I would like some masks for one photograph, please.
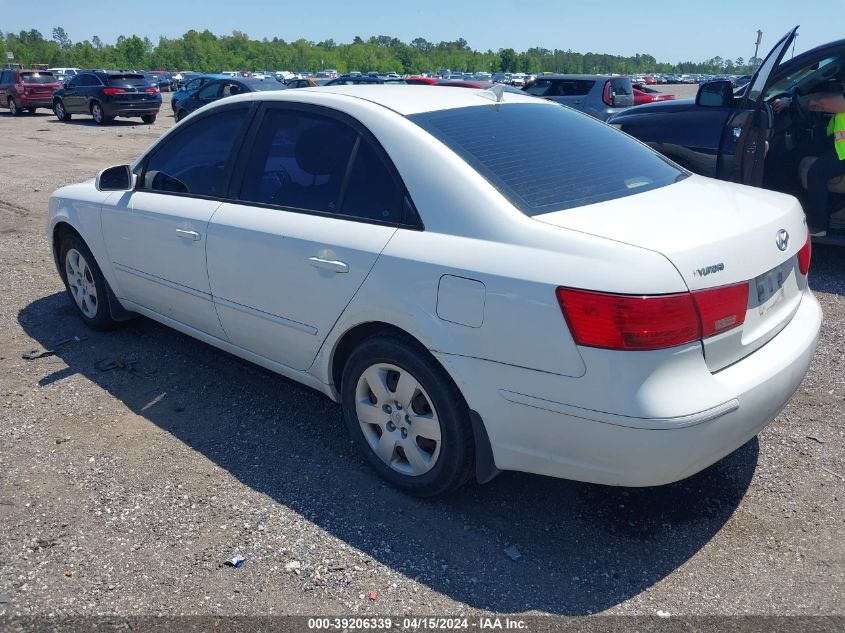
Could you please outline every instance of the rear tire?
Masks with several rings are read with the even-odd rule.
[[[142,121],[146,124],[150,125],[154,123],[156,119],[156,114],[151,114],[153,115],[143,115],[142,117]]]
[[[67,112],[63,103],[61,100],[56,100],[53,105],[53,109],[57,119],[63,122],[68,122],[72,119],[72,115]]]
[[[91,113],[94,120],[97,125],[105,125],[111,123],[114,119],[114,117],[106,116],[102,106],[99,102],[95,101],[91,104]]]
[[[10,111],[10,115],[14,117],[15,116],[19,116],[21,113],[21,111],[14,99],[10,97],[8,100],[8,106]]]
[[[344,369],[341,386],[344,419],[354,441],[380,476],[394,486],[411,495],[429,497],[449,493],[466,483],[472,475],[474,460],[474,442],[468,407],[457,387],[442,367],[416,341],[402,334],[376,335],[363,341],[349,356]]]
[[[31,107],[27,108],[26,107],[27,112],[33,114],[36,112],[37,108]]]
[[[75,234],[69,233],[62,239],[60,250],[61,275],[68,293],[82,321],[90,328],[101,331],[113,329],[118,323],[112,319],[109,304],[109,288],[93,256],[84,241]]]

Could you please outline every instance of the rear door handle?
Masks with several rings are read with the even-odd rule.
[[[180,237],[184,239],[189,239],[193,241],[199,241],[201,238],[199,233],[195,231],[188,230],[176,229],[176,234]]]
[[[336,260],[329,260],[316,257],[310,257],[309,261],[311,265],[317,268],[332,271],[336,273],[349,273],[349,266],[344,262]]]

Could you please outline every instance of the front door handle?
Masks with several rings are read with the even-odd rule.
[[[193,241],[199,241],[201,238],[199,233],[195,231],[188,230],[176,229],[176,234],[180,237],[184,239],[189,239]]]
[[[336,273],[349,273],[349,267],[345,262],[334,260],[329,260],[316,257],[310,257],[309,261],[311,265],[317,268],[332,271]]]

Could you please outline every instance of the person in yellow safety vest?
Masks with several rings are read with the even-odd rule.
[[[845,174],[845,96],[841,93],[819,93],[800,97],[802,106],[808,111],[834,114],[827,128],[827,135],[830,139],[826,148],[821,153],[808,171],[807,180],[807,188],[808,192],[806,214],[810,234],[815,237],[824,237],[827,233],[830,215],[828,204],[828,180]],[[772,105],[778,113],[789,107],[790,98],[777,99]]]

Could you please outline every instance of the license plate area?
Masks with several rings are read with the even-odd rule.
[[[782,265],[755,278],[752,288],[752,292],[756,292],[756,305],[759,316],[762,317],[768,312],[774,308],[784,300],[785,296],[784,283],[787,276],[783,266]]]

